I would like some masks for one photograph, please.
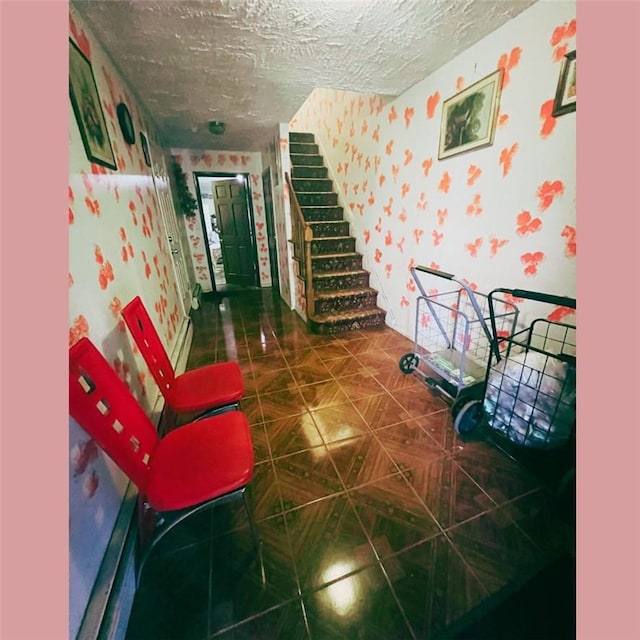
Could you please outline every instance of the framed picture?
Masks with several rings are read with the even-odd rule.
[[[501,90],[502,70],[497,70],[458,93],[443,102],[438,159],[442,159],[474,149],[491,145],[494,138]]]
[[[113,169],[117,169],[107,127],[90,61],[70,38],[69,59],[69,89],[72,106],[87,156],[90,161]]]
[[[559,77],[552,116],[556,117],[576,110],[576,50],[564,55]]]
[[[141,146],[143,151],[145,163],[151,168],[151,159],[149,150],[148,141],[146,135],[142,132],[140,132],[140,136]]]

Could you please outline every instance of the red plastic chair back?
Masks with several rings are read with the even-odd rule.
[[[156,428],[124,383],[89,339],[84,337],[69,350],[69,413],[144,494],[149,462],[159,439]]]
[[[122,309],[122,315],[153,377],[163,394],[170,390],[175,380],[175,373],[165,349],[146,309],[140,297],[136,296]]]

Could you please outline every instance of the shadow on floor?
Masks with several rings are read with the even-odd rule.
[[[576,562],[574,557],[565,555],[555,561],[518,589],[499,593],[477,610],[468,614],[455,628],[448,631],[446,637],[450,640],[569,640],[575,639],[576,629],[576,593],[575,580]]]

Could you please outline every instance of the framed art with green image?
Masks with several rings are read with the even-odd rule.
[[[493,144],[500,99],[503,70],[499,69],[486,76],[443,102],[438,158],[439,160],[468,151]]]
[[[101,103],[90,61],[74,42],[70,38],[69,43],[69,87],[70,99],[87,157],[92,162],[113,169],[117,168]]]

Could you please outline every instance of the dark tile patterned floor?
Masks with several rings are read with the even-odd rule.
[[[354,332],[334,337],[310,335],[301,319],[269,291],[230,294],[221,300],[205,296],[200,309],[193,312],[194,338],[187,368],[231,358],[241,363],[247,393],[240,406],[250,420],[256,461],[250,496],[263,549],[266,584],[262,584],[246,516],[240,503],[229,503],[186,520],[161,542],[145,567],[129,623],[128,640],[354,638],[406,639],[482,637],[476,611],[490,611],[493,600],[504,602],[504,594],[518,589],[557,558],[571,557],[575,546],[571,499],[559,502],[556,493],[558,475],[547,471],[549,465],[508,455],[514,451],[497,449],[482,433],[465,442],[455,434],[447,404],[415,377],[402,375],[397,365],[401,355],[412,348],[412,342],[389,328]],[[532,619],[539,615],[533,594],[529,608]],[[464,635],[467,622],[473,625],[473,636]]]

